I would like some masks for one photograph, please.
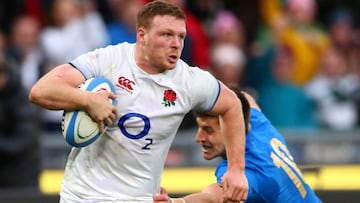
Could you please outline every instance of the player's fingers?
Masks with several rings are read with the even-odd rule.
[[[248,191],[247,191],[243,193],[241,199],[242,200],[246,201],[244,200],[246,200],[248,195]]]
[[[224,184],[223,182],[223,200],[224,202],[229,201],[229,202],[233,201],[238,202],[241,200],[245,200],[246,196],[244,194],[242,190],[236,190],[235,188],[228,185],[226,181]]]
[[[161,187],[160,190],[160,194],[168,195],[167,194],[167,192],[165,188]]]
[[[232,190],[234,191],[231,196],[231,199],[237,201],[243,200],[242,199],[242,195],[243,197],[242,192],[241,194],[239,190]]]
[[[111,126],[113,123],[113,119],[109,118],[107,118],[104,120],[106,125],[109,126]]]
[[[247,196],[247,190],[242,190],[230,189],[227,191],[232,191],[232,193],[227,193],[226,199],[234,201],[239,202],[241,200],[246,200]]]
[[[232,199],[232,195],[233,191],[231,187],[229,185],[227,181],[225,180],[222,185],[223,185],[223,199],[226,203],[226,201],[231,201]]]
[[[116,119],[116,113],[112,112],[110,115],[110,119],[112,120],[113,123]]]
[[[99,121],[98,123],[99,131],[100,134],[104,132],[104,122],[103,121]]]
[[[153,197],[154,203],[164,203],[168,202],[169,198],[167,195],[161,194],[159,195],[154,195]]]
[[[239,192],[235,192],[232,197],[232,199],[237,201],[246,200],[245,192],[242,190],[236,190]]]
[[[111,99],[116,99],[116,95],[112,92],[108,92],[108,98]]]
[[[226,193],[224,192],[228,190],[228,186],[227,182],[224,178],[224,176],[222,182],[221,186],[223,190],[223,195]]]

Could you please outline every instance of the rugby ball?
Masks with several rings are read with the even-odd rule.
[[[98,124],[94,121],[92,119],[86,111],[82,110],[76,110],[72,111],[64,111],[62,119],[62,133],[67,143],[75,147],[83,147],[87,146],[92,143],[101,135],[99,131]],[[104,78],[100,77],[95,77],[84,81],[79,87],[81,90],[95,92],[104,90],[108,91],[115,92],[114,86],[111,82]],[[115,106],[115,100],[109,99],[109,100]],[[107,126],[104,124],[104,128],[106,131]]]

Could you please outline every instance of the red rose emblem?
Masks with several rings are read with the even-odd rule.
[[[175,106],[176,94],[173,90],[170,90],[168,89],[164,91],[163,102],[162,104],[166,105],[164,106],[166,107]]]

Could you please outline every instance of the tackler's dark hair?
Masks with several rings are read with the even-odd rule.
[[[242,105],[243,116],[244,118],[245,133],[249,133],[248,132],[250,129],[250,104],[245,95],[241,90],[240,86],[239,85],[231,84],[229,85],[227,85],[237,96],[239,99]],[[194,113],[194,117],[217,117],[215,116],[207,113],[195,112]]]
[[[241,102],[242,106],[243,116],[244,116],[245,132],[247,133],[250,129],[250,104],[245,95],[242,91],[239,85],[231,84],[227,86],[237,95],[237,96]]]

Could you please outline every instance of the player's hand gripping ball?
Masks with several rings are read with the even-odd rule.
[[[75,110],[73,111],[64,111],[62,119],[62,133],[67,143],[75,147],[83,147],[87,146],[95,141],[101,134],[100,134],[97,122],[93,121],[87,112],[82,110]],[[106,79],[101,77],[95,77],[87,80],[82,83],[79,88],[85,91],[89,91],[94,92],[103,90],[110,91],[114,93],[115,89],[112,83]],[[114,106],[115,104],[116,100],[108,99]],[[104,133],[107,127],[108,126],[104,125]]]

